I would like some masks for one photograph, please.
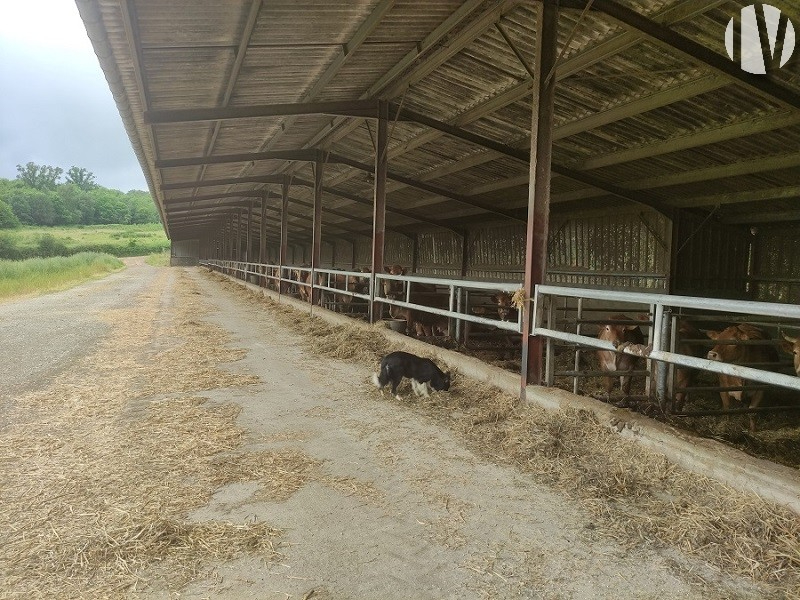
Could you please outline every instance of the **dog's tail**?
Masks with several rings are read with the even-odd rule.
[[[390,379],[390,367],[387,363],[381,366],[380,372],[375,372],[372,376],[372,381],[375,386],[380,389],[384,387],[388,383]]]

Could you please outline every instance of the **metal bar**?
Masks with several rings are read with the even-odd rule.
[[[544,74],[551,72],[556,63],[557,51],[558,9],[553,3],[537,3],[532,9],[536,12],[537,26],[535,60],[534,71],[540,76],[534,83],[529,171],[530,177],[526,234],[525,290],[528,297],[534,296],[536,286],[545,282],[552,159],[552,144],[554,112],[555,78],[544,79]],[[525,390],[528,383],[540,383],[542,375],[542,339],[529,336],[532,321],[530,311],[524,310],[523,325],[521,370],[521,398],[525,399]]]
[[[673,295],[630,292],[619,292],[581,288],[571,288],[547,285],[538,285],[537,294],[573,297],[648,305],[654,303],[658,303],[675,308],[689,308],[732,312],[795,319],[800,319],[800,305],[749,301],[731,300]]]

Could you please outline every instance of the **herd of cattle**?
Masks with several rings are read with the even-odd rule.
[[[800,377],[800,338],[783,334],[783,339],[776,343],[764,330],[749,323],[737,323],[718,331],[709,329],[702,332],[688,319],[679,319],[677,353],[738,365],[746,365],[769,369],[779,361],[777,347],[792,355],[795,373]],[[615,314],[599,325],[597,337],[614,345],[618,351],[594,350],[599,369],[604,373],[603,386],[610,395],[619,376],[621,393],[629,396],[633,372],[641,368],[644,358],[620,351],[624,346],[645,344],[643,329],[647,316],[632,319],[623,314]],[[348,313],[366,312],[367,301],[351,294],[369,294],[370,268],[362,269],[364,276],[318,272],[315,285],[341,290],[350,294],[316,289],[312,295],[310,269],[293,269],[290,286],[301,299]],[[388,304],[388,316],[406,323],[406,334],[422,338],[448,335],[449,321],[447,317],[405,307]],[[730,408],[731,398],[751,408],[757,408],[764,397],[763,387],[747,388],[747,382],[741,377],[719,374],[720,397],[724,411]],[[447,310],[449,299],[447,295],[439,293],[435,285],[415,282],[408,296],[409,303]],[[681,411],[687,399],[686,389],[692,386],[697,373],[694,369],[680,367],[675,370],[675,393],[672,405],[675,410]],[[510,294],[503,292],[487,296],[498,321],[518,321],[518,311]],[[385,278],[382,282],[382,297],[393,300],[406,300],[406,282]],[[264,266],[263,285],[277,289],[278,269],[267,271]],[[407,269],[400,265],[390,265],[383,270],[390,275],[406,275]],[[709,351],[702,341],[706,336],[716,343]],[[487,317],[486,306],[472,309]],[[755,429],[755,418],[751,413],[750,428]]]

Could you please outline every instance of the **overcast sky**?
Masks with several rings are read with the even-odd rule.
[[[16,165],[30,162],[60,167],[65,171],[73,165],[93,172],[98,184],[127,192],[131,189],[147,190],[147,186],[105,79],[73,0],[0,0],[0,177],[14,179],[17,174]]]

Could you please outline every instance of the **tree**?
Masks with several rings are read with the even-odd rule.
[[[8,229],[20,227],[21,223],[14,213],[10,205],[0,199],[0,229]]]
[[[94,174],[83,168],[73,166],[66,172],[66,183],[73,184],[86,191],[99,187],[96,182]]]
[[[32,162],[28,162],[24,167],[21,165],[16,165],[18,173],[17,178],[33,188],[40,190],[55,190],[56,187],[63,171],[60,167],[54,167],[47,165],[37,165]]]

